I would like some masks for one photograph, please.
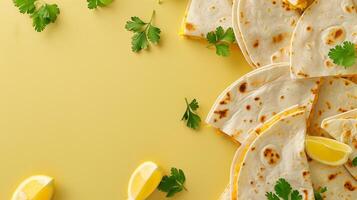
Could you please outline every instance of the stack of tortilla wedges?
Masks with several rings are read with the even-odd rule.
[[[226,200],[265,200],[267,192],[274,191],[274,185],[282,177],[307,200],[314,199],[314,192],[326,187],[327,191],[322,194],[324,200],[357,200],[357,167],[352,166],[352,161],[357,155],[357,64],[347,68],[335,64],[328,56],[329,50],[347,40],[357,45],[357,0],[237,0],[233,2],[226,0],[191,0],[185,19],[183,33],[188,36],[201,37],[218,26],[233,27],[237,41],[245,58],[254,70],[240,78],[223,91],[217,99],[207,117],[206,122],[231,138],[239,146],[233,160],[229,184],[220,198]],[[338,166],[330,166],[311,159],[305,154],[305,139],[307,135],[321,136],[331,138],[349,145],[353,150],[346,164]]]

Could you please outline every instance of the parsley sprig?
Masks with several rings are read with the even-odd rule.
[[[266,195],[267,199],[270,200],[281,200],[279,199],[286,200],[302,200],[302,194],[301,196],[298,190],[293,190],[291,186],[285,179],[281,178],[276,182],[274,189],[275,191],[275,193],[271,192],[267,192]]]
[[[27,14],[29,14],[33,21],[33,26],[37,32],[40,32],[44,30],[46,26],[50,24],[55,22],[57,18],[60,13],[60,11],[57,5],[58,4],[50,4],[44,3],[38,4],[37,0],[13,0],[15,6],[19,8],[20,13]]]
[[[103,7],[107,6],[113,2],[113,0],[87,0],[89,10],[90,9],[96,9],[99,5],[99,7]]]
[[[171,168],[171,175],[169,176],[165,175],[162,179],[158,187],[159,190],[163,192],[167,192],[166,197],[171,197],[175,195],[177,193],[182,191],[183,190],[187,190],[184,185],[186,178],[184,172],[180,169],[175,168]]]
[[[357,56],[356,49],[355,45],[351,42],[350,41],[346,41],[341,45],[336,45],[335,48],[330,49],[328,56],[331,58],[336,65],[342,66],[346,68],[353,66],[356,62]]]
[[[216,49],[216,54],[222,56],[229,56],[230,52],[230,46],[235,40],[235,38],[234,33],[232,28],[228,28],[225,32],[224,30],[220,25],[216,30],[208,33],[206,37],[208,42],[212,45],[214,45]]]
[[[187,107],[185,112],[181,120],[187,121],[186,123],[187,127],[194,129],[198,129],[200,124],[201,120],[200,116],[195,113],[199,107],[199,105],[196,99],[193,99],[189,104],[187,98],[185,98],[186,105]]]
[[[357,166],[357,157],[355,157],[352,161],[352,166]]]
[[[149,47],[149,43],[158,44],[160,40],[160,36],[161,30],[158,28],[152,25],[152,22],[155,14],[155,10],[154,10],[151,17],[150,21],[147,23],[142,20],[138,17],[134,16],[135,17],[131,17],[131,21],[127,21],[125,28],[127,30],[135,33],[132,38],[132,43],[131,41],[132,47],[132,51],[134,52],[138,52]]]
[[[327,187],[322,187],[324,188],[320,188],[318,191],[314,191],[314,194],[315,200],[323,200],[322,193],[323,193],[327,191]]]

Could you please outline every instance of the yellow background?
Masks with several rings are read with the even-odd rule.
[[[167,173],[172,166],[185,170],[187,178],[186,186],[189,191],[180,193],[172,199],[194,200],[203,199],[217,199],[228,180],[230,163],[236,147],[232,142],[204,125],[196,132],[189,129],[180,120],[185,109],[184,97],[197,98],[200,104],[199,114],[204,119],[215,99],[225,87],[250,70],[238,49],[234,49],[231,56],[227,58],[216,56],[214,50],[206,48],[207,43],[181,38],[178,33],[188,0],[163,0],[163,5],[158,5],[156,0],[116,0],[109,7],[93,11],[88,9],[86,0],[51,0],[59,5],[61,13],[56,23],[51,25],[42,33],[35,32],[28,16],[19,13],[10,0],[0,0],[0,186],[0,200],[8,200],[16,186],[26,177],[36,174],[46,174],[56,178],[56,200],[125,200],[127,184],[131,172],[143,161],[150,160],[158,162]],[[162,31],[161,44],[139,54],[131,52],[130,41],[132,34],[124,29],[125,23],[130,17],[136,15],[146,20],[150,18],[153,8],[157,11],[155,23]],[[163,193],[157,191],[148,199],[155,200],[165,199]]]

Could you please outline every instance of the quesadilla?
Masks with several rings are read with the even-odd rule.
[[[350,154],[348,162],[345,165],[346,168],[357,181],[357,164],[355,167],[352,162],[357,156],[357,109],[353,109],[355,110],[348,111],[344,113],[333,116],[323,120],[321,127],[325,130],[335,139],[348,145],[353,149],[352,154]]]
[[[314,196],[307,159],[304,150],[304,144],[306,132],[306,119],[304,110],[293,108],[280,115],[280,117],[270,121],[255,130],[251,137],[250,143],[246,144],[242,149],[238,150],[235,165],[232,169],[232,200],[258,200],[265,199],[268,192],[274,191],[274,185],[278,180],[282,178],[291,184],[291,187],[298,191],[302,198],[307,200],[314,199]]]
[[[180,34],[191,37],[201,38],[205,38],[208,32],[214,31],[217,27],[221,26],[225,30],[232,26],[232,19],[231,15],[232,9],[232,0],[190,0],[187,9]]]
[[[322,194],[324,200],[357,200],[357,182],[349,173],[343,166],[331,166],[325,165],[313,160],[309,160],[309,167],[311,175],[310,174],[311,178],[315,191],[321,190],[319,189],[326,187],[327,191]]]
[[[347,68],[334,64],[328,55],[330,50],[331,49],[345,41],[349,41],[355,44],[357,43],[357,17],[356,6],[352,0],[315,0],[310,7],[307,8],[298,22],[292,38],[291,55],[291,65],[292,75],[296,78],[317,77],[326,76],[349,75],[357,74],[357,63],[352,66]]]
[[[290,77],[290,71],[287,63],[281,63],[279,64],[273,64],[256,70],[242,77],[227,88],[217,99],[207,117],[206,122],[240,143],[243,143],[249,137],[249,133],[257,126],[265,122],[278,113],[294,105],[305,106],[308,114],[315,99],[320,79],[293,80]]]
[[[247,60],[255,69],[272,63],[285,62],[289,62],[289,57],[290,41],[293,31],[300,16],[300,10],[291,9],[288,3],[283,0],[273,0],[269,1],[263,0],[238,0],[234,2],[233,9],[233,26],[238,43]]]
[[[322,84],[319,90],[317,102],[313,107],[310,118],[309,123],[309,134],[319,136],[332,137],[321,128],[321,124],[323,120],[329,117],[357,108],[357,84],[349,80],[342,78],[333,77],[330,77],[322,79]]]

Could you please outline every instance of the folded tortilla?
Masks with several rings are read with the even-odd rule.
[[[236,39],[241,49],[247,60],[255,69],[272,63],[285,62],[289,61],[290,40],[292,36],[292,34],[297,22],[301,15],[298,10],[291,9],[289,5],[283,0],[273,0],[269,1],[263,0],[238,0],[234,2],[233,9],[233,27],[235,31]]]
[[[328,54],[331,48],[346,41],[350,41],[356,44],[357,42],[357,17],[356,6],[352,0],[315,0],[310,7],[306,9],[304,13],[298,22],[292,38],[291,57],[291,64],[292,74],[295,78],[318,77],[325,76],[348,75],[357,74],[357,64],[351,67],[345,68],[341,66],[337,66],[329,57]]]
[[[333,77],[330,77],[322,79],[322,84],[319,90],[318,98],[316,103],[313,107],[310,118],[309,123],[309,134],[319,136],[331,137],[326,131],[321,128],[321,124],[323,120],[329,117],[357,108],[357,84],[349,80],[342,78]]]
[[[321,127],[329,133],[333,138],[350,146],[353,150],[350,156],[348,161],[345,165],[346,168],[357,181],[357,166],[353,166],[352,164],[352,160],[357,157],[357,109],[354,109],[341,114],[336,115],[323,120]]]
[[[249,133],[257,126],[265,122],[278,113],[294,105],[306,106],[307,114],[309,114],[319,86],[319,79],[292,80],[290,76],[290,71],[287,63],[281,63],[279,64],[273,64],[253,71],[242,77],[227,88],[217,99],[207,117],[206,122],[240,143],[243,143],[249,137]]]
[[[190,0],[183,23],[181,31],[181,34],[185,36],[201,38],[205,38],[208,32],[214,31],[217,27],[222,26],[225,30],[230,27],[232,27],[232,0]]]
[[[298,190],[303,199],[310,200],[314,199],[314,196],[307,158],[304,151],[304,147],[306,131],[306,119],[305,110],[295,110],[295,112],[287,111],[288,115],[282,115],[282,117],[272,121],[268,124],[261,127],[255,131],[256,136],[250,137],[256,137],[250,145],[245,146],[245,150],[240,151],[243,153],[238,153],[238,166],[235,173],[239,175],[236,178],[236,184],[233,184],[232,191],[237,191],[232,194],[232,200],[259,200],[266,199],[266,192],[274,192],[274,184],[282,177],[291,184],[292,188]]]
[[[313,160],[309,160],[309,166],[311,174],[311,178],[313,185],[314,189],[317,191],[325,186],[328,190],[322,194],[324,200],[357,200],[357,182],[349,173],[344,166],[328,166]]]

